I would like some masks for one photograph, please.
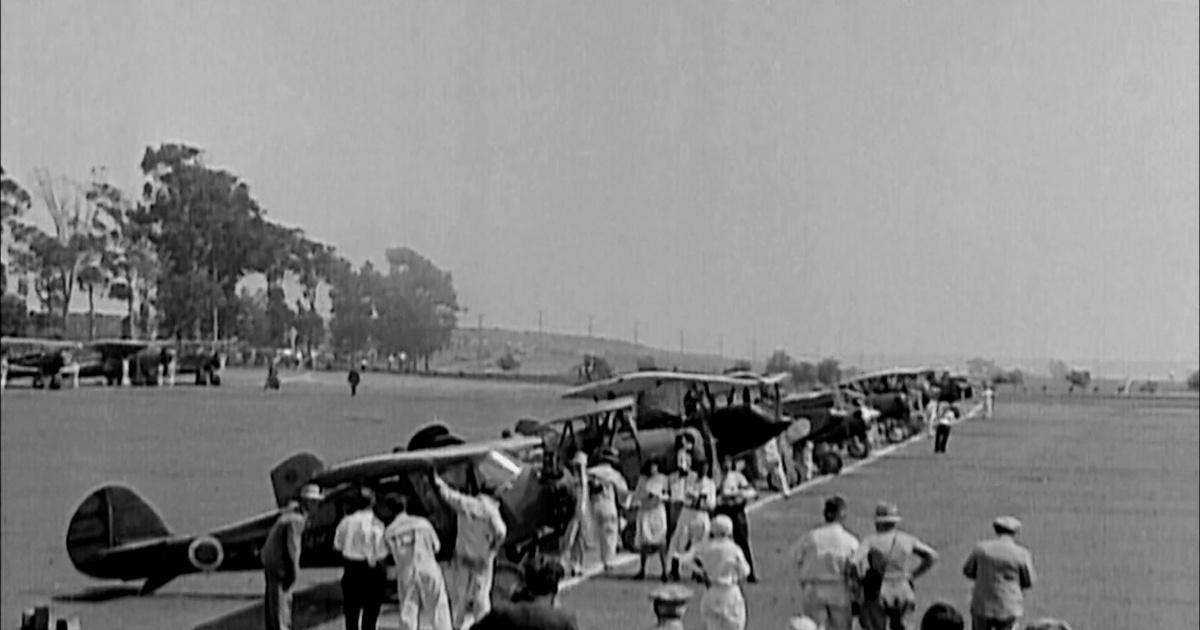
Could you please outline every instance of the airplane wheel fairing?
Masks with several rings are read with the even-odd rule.
[[[189,562],[197,569],[203,572],[210,572],[216,570],[220,565],[224,558],[223,548],[220,542],[211,536],[199,536],[190,543],[187,551]]]

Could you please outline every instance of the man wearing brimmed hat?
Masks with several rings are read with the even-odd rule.
[[[313,511],[323,498],[319,487],[309,484],[302,487],[296,499],[281,510],[278,518],[270,530],[259,555],[264,571],[265,585],[264,613],[266,630],[287,630],[291,628],[292,591],[299,573],[302,537],[307,515]]]
[[[846,501],[841,496],[833,496],[826,500],[823,512],[825,524],[810,531],[793,546],[791,553],[799,574],[801,610],[825,630],[850,630],[852,623],[852,594],[847,582],[848,564],[852,561],[859,545],[857,538],[845,529],[844,525],[847,509]]]
[[[624,505],[630,496],[628,485],[620,471],[619,453],[613,448],[604,448],[597,456],[597,464],[588,469],[588,493],[592,532],[598,544],[604,570],[608,571],[613,569],[618,547],[620,530],[620,515],[619,506]]]
[[[914,536],[899,529],[900,511],[894,503],[880,502],[875,509],[875,532],[864,537],[855,556],[854,564],[863,584],[863,602],[860,621],[866,630],[904,630],[907,626],[907,618],[916,608],[913,581],[928,571],[938,559],[937,554],[931,547]],[[917,566],[911,569],[915,560]]]
[[[963,572],[967,578],[974,581],[971,604],[972,625],[975,630],[1014,630],[1023,614],[1023,591],[1031,588],[1036,579],[1031,553],[1025,548],[1016,543],[1015,538],[1021,527],[1020,521],[1013,516],[1000,516],[992,522],[996,537],[977,543],[964,566]]]
[[[693,595],[692,589],[679,585],[666,585],[652,591],[650,597],[653,603],[653,608],[657,621],[652,630],[685,630],[682,621],[685,614],[687,605]]]

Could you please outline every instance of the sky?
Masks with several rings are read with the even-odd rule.
[[[596,2],[314,2],[5,0],[0,7],[0,152],[5,169],[27,183],[35,166],[83,179],[99,164],[133,192],[140,188],[139,162],[146,146],[179,141],[206,149],[208,163],[240,174],[272,218],[304,229],[354,261],[380,259],[389,246],[410,245],[453,273],[467,325],[522,327],[574,332],[638,339],[661,347],[762,356],[777,346],[799,355],[930,352],[963,355],[1195,361],[1200,354],[1200,69],[1198,2],[1018,1]]]

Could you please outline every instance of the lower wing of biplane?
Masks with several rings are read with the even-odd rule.
[[[521,467],[505,454],[541,445],[537,438],[516,438],[502,441],[457,445],[359,458],[326,468],[318,457],[308,452],[290,456],[271,471],[277,503],[284,505],[304,483],[320,485],[326,497],[307,518],[301,560],[304,567],[340,567],[341,559],[332,546],[333,533],[357,486],[372,487],[380,497],[395,492],[407,495],[411,512],[429,517],[440,535],[443,557],[453,552],[456,524],[453,513],[432,486],[432,471],[436,471],[450,484],[468,493],[484,484],[504,488],[500,495],[502,513],[509,528],[508,540],[518,545],[549,530],[565,529],[574,499],[565,493],[569,482],[542,479],[537,470]],[[99,579],[144,580],[141,592],[148,595],[175,578],[186,574],[262,569],[258,554],[281,510],[274,510],[197,535],[174,535],[147,501],[126,485],[112,484],[96,489],[85,498],[71,518],[65,540],[70,561],[81,573]]]

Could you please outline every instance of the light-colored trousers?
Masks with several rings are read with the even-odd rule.
[[[264,625],[265,630],[290,630],[292,625],[291,620],[292,614],[292,590],[284,587],[282,581],[270,572],[265,572]]]
[[[593,533],[598,546],[602,563],[605,568],[609,568],[615,559],[617,554],[619,541],[619,515],[613,511],[598,509],[594,505],[591,511]]]
[[[851,630],[853,618],[849,595],[844,586],[832,584],[814,584],[810,583],[801,586],[801,600],[802,612],[816,623],[821,630]]]
[[[426,565],[412,566],[407,570],[402,570],[397,573],[397,590],[399,605],[399,630],[453,630],[445,582],[443,578],[441,567],[436,562],[430,562]]]
[[[746,605],[740,588],[737,584],[725,585],[714,585],[706,590],[701,600],[700,607],[701,616],[704,622],[706,630],[744,630],[746,626]]]
[[[452,595],[449,601],[453,625],[460,630],[466,630],[485,616],[491,609],[490,599],[495,559],[494,555],[482,566],[471,566],[456,557],[443,566],[447,592]]]

